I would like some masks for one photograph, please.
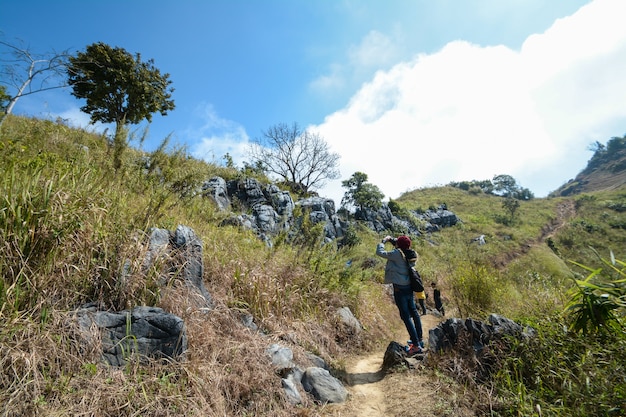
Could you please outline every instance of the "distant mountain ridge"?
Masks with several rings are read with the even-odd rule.
[[[587,192],[616,189],[626,184],[626,135],[623,137],[615,137],[608,141],[606,146],[596,143],[596,151],[592,157],[588,162],[587,167],[579,173],[576,177],[554,191],[549,195],[553,197],[560,196],[569,196]]]

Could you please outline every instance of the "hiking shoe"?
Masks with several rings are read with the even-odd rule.
[[[418,345],[421,346],[419,347],[423,349],[424,348],[424,344],[423,340],[420,340],[418,343]]]
[[[410,345],[409,349],[407,353],[410,356],[412,356],[423,352],[422,348],[418,345],[412,345],[414,344]]]

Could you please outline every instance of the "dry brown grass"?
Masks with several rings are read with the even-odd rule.
[[[87,415],[102,416],[125,416],[146,415],[157,416],[190,415],[207,416],[243,415],[268,415],[285,416],[294,415],[294,410],[286,403],[279,376],[273,370],[266,350],[273,338],[262,336],[243,327],[239,318],[230,308],[218,307],[210,311],[180,307],[177,312],[184,318],[189,338],[189,347],[184,360],[166,363],[154,361],[144,364],[131,360],[125,368],[115,369],[100,363],[96,346],[87,352],[72,326],[71,312],[52,311],[50,321],[46,326],[38,325],[29,317],[20,317],[4,322],[11,332],[1,331],[0,356],[0,415],[9,416],[46,415],[69,416]]]
[[[352,334],[339,324],[335,315],[336,308],[344,305],[342,297],[323,289],[305,269],[293,265],[288,256],[271,257],[261,266],[252,258],[233,256],[224,261],[218,258],[205,268],[205,282],[215,304],[214,309],[206,309],[201,299],[173,273],[166,286],[157,289],[155,283],[164,277],[159,271],[144,269],[141,260],[145,258],[145,236],[134,234],[114,249],[121,260],[108,264],[109,270],[88,287],[78,278],[95,268],[84,255],[94,250],[78,251],[70,259],[83,267],[65,267],[60,263],[53,268],[60,272],[54,286],[45,287],[46,296],[29,311],[17,316],[1,315],[5,325],[0,332],[0,416],[30,415],[157,416],[189,415],[216,416],[234,415],[313,416],[318,408],[307,395],[303,395],[305,403],[295,408],[286,401],[280,377],[273,368],[266,350],[274,342],[293,349],[295,361],[302,367],[310,365],[306,352],[314,352],[336,367],[341,367],[341,358],[355,348],[364,349],[385,332],[386,319],[375,306],[384,295],[376,285],[364,292],[361,321],[367,328],[367,334]],[[59,307],[83,300],[94,295],[105,306],[121,309],[158,299],[157,306],[181,317],[185,321],[189,344],[184,360],[167,363],[152,361],[147,364],[132,359],[123,369],[115,369],[100,363],[98,344],[85,345],[72,321],[72,311]],[[244,326],[241,313],[252,313],[261,331],[254,331]],[[172,260],[164,260],[159,266],[170,268]],[[125,263],[124,280],[120,273]]]
[[[457,383],[438,374],[433,370],[420,365],[416,370],[399,371],[386,376],[384,383],[387,407],[385,415],[396,416],[416,415],[423,417],[440,417],[444,416],[455,417],[473,417],[477,415],[473,407],[472,401],[473,393],[465,390]]]

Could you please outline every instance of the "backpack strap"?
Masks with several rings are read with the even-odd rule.
[[[406,256],[403,249],[399,248],[398,249],[400,252],[407,265],[408,269],[409,268],[411,267],[410,262],[406,257]]]

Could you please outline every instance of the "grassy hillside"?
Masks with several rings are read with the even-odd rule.
[[[217,174],[227,179],[241,178],[242,173],[196,160],[166,142],[150,154],[129,147],[120,170],[114,171],[110,145],[106,137],[48,121],[9,116],[0,130],[0,172],[2,176],[0,215],[0,320],[0,402],[2,415],[181,415],[317,415],[323,411],[310,401],[297,408],[286,403],[279,378],[272,369],[264,350],[274,341],[291,347],[298,359],[313,351],[339,370],[348,355],[388,343],[401,321],[382,284],[383,263],[373,252],[381,236],[357,226],[359,245],[338,250],[332,245],[320,246],[320,231],[311,226],[300,247],[278,242],[271,250],[250,233],[233,227],[218,227],[227,214],[217,211],[211,202],[196,193],[203,181]],[[396,200],[404,209],[417,210],[444,203],[463,220],[460,225],[413,239],[423,277],[440,282],[450,316],[484,318],[492,312],[544,328],[534,349],[553,351],[553,340],[567,323],[561,314],[575,287],[573,278],[584,278],[590,272],[570,262],[607,269],[597,255],[625,259],[626,237],[626,189],[623,185],[609,190],[523,202],[511,219],[499,197],[446,187],[415,190]],[[121,371],[100,365],[96,352],[85,352],[78,343],[71,319],[72,310],[92,301],[108,309],[119,310],[139,305],[156,305],[185,319],[189,338],[188,360],[171,364],[153,363],[147,366],[132,362]],[[613,380],[612,395],[606,395],[607,410],[626,394],[623,369],[604,369],[600,362],[578,373],[538,388],[527,382],[532,370],[517,366],[518,377],[503,381],[511,365],[502,358],[502,375],[493,374],[491,384],[501,391],[497,415],[518,415],[534,404],[544,404],[544,411],[560,396],[554,413],[588,409],[580,391],[586,373],[593,373],[601,382],[587,390],[600,393]],[[218,305],[209,315],[200,313],[174,275],[167,288],[156,284],[160,271],[142,270],[150,227],[174,230],[180,223],[191,227],[204,242],[204,283]],[[611,364],[625,360],[623,331],[616,336],[566,333],[573,346],[601,344]],[[359,335],[348,334],[337,324],[336,309],[348,305],[366,329]],[[529,365],[539,358],[558,375],[570,370],[551,356],[537,353]],[[253,333],[241,323],[241,313],[251,313],[263,333]],[[552,387],[561,382],[570,384],[570,397]],[[485,235],[486,245],[471,243],[477,235]],[[612,310],[623,321],[623,308]],[[598,274],[605,280],[616,274]],[[460,388],[469,383],[460,378]]]

